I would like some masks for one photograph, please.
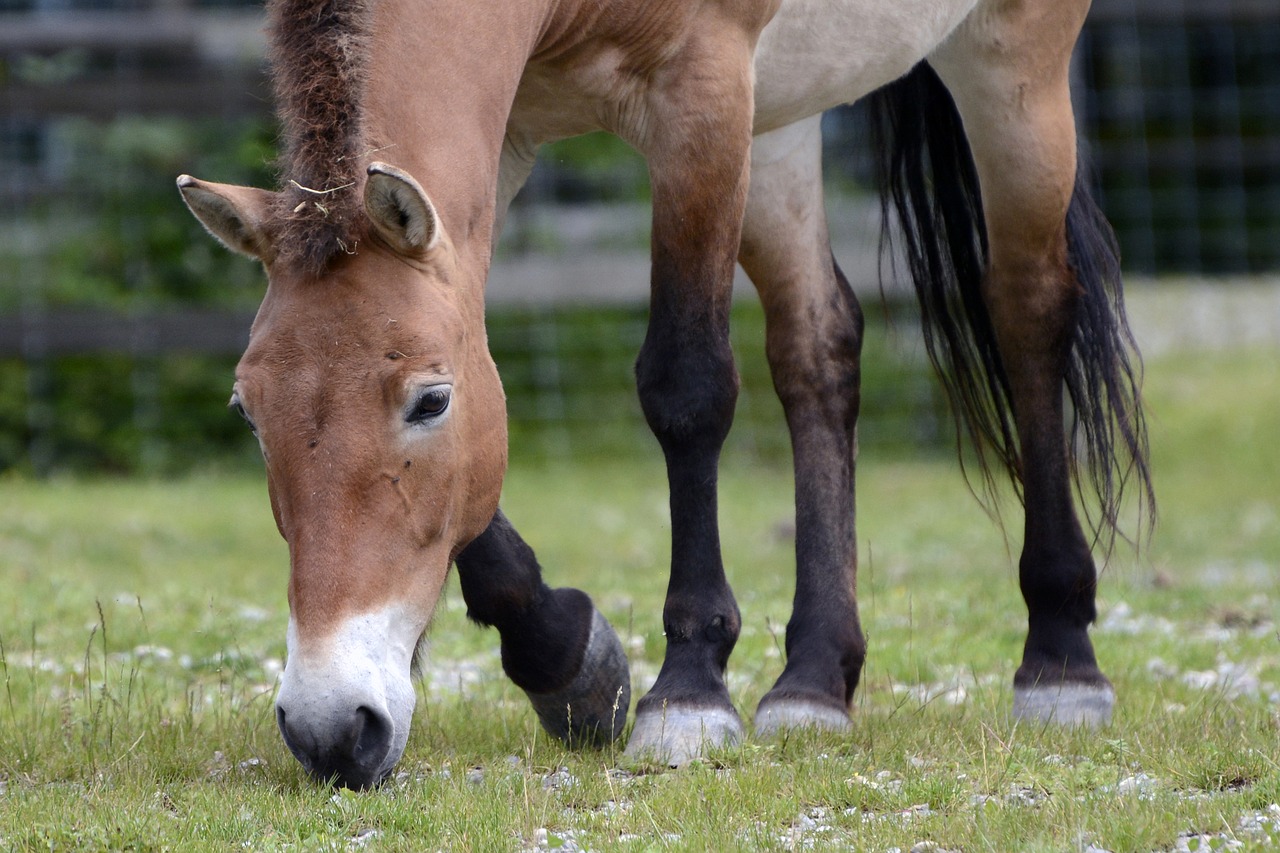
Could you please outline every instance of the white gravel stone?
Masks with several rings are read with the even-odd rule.
[[[1125,778],[1117,783],[1114,789],[1115,793],[1121,796],[1135,796],[1141,800],[1151,800],[1159,786],[1158,780],[1145,773],[1139,773]]]
[[[568,767],[560,767],[555,772],[545,775],[542,782],[542,787],[547,790],[560,790],[572,787],[577,785],[579,780],[569,772]]]

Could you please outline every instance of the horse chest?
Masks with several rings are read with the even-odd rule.
[[[602,129],[620,130],[611,119],[618,105],[631,97],[626,75],[619,70],[623,58],[620,51],[601,50],[588,59],[569,67],[532,63],[525,69],[516,97],[509,122],[509,130],[528,136],[535,144]]]

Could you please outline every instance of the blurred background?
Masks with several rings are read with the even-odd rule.
[[[164,475],[258,465],[258,446],[224,404],[265,281],[258,266],[216,246],[185,211],[173,183],[182,171],[216,181],[272,186],[275,130],[264,69],[261,5],[233,0],[0,0],[0,471],[39,476],[72,473]],[[1140,338],[1158,352],[1195,339],[1280,341],[1280,6],[1276,0],[1096,0],[1076,57],[1078,117],[1103,204],[1120,237]],[[648,184],[643,162],[611,136],[596,135],[549,146],[509,218],[489,289],[491,346],[509,395],[513,458],[531,461],[653,450],[634,396],[631,366],[643,335],[647,286]],[[942,397],[922,364],[912,307],[892,288],[879,296],[878,204],[870,193],[860,111],[851,106],[829,113],[825,121],[829,207],[837,254],[872,316],[887,315],[888,323],[869,323],[861,441],[865,449],[952,452],[952,433]],[[763,318],[742,282],[733,328],[744,388],[729,453],[785,460],[786,436],[763,356]]]

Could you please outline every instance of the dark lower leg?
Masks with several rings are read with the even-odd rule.
[[[460,583],[470,619],[500,631],[503,669],[515,684],[527,692],[548,731],[570,742],[610,740],[621,733],[629,704],[630,688],[627,664],[616,636],[584,592],[570,588],[551,589],[543,582],[540,567],[533,552],[499,510],[489,527],[456,558]]]
[[[1065,436],[1060,436],[1059,449],[1037,447],[1046,438],[1052,439],[1052,433],[1023,439],[1026,513],[1026,533],[1019,568],[1020,586],[1028,608],[1028,633],[1021,665],[1015,676],[1016,687],[1073,682],[1106,685],[1106,679],[1099,670],[1087,630],[1096,617],[1096,569],[1072,503],[1065,457],[1061,448],[1065,446]]]
[[[723,674],[740,629],[739,611],[724,574],[718,530],[717,478],[720,448],[731,424],[738,384],[727,339],[727,316],[707,316],[699,333],[676,328],[673,319],[656,306],[649,333],[637,364],[638,387],[645,416],[663,448],[668,473],[672,530],[671,571],[663,617],[667,648],[662,668],[652,691],[637,705],[637,713],[663,703],[730,707]]]
[[[859,623],[856,604],[855,465],[862,316],[856,300],[842,274],[833,263],[834,281],[826,302],[820,306],[805,305],[792,293],[788,303],[776,306],[774,297],[766,301],[770,362],[776,388],[784,406],[792,438],[796,488],[796,547],[797,579],[793,609],[786,636],[787,664],[781,677],[762,703],[797,700],[825,705],[844,713],[858,681],[865,656],[865,642]]]
[[[997,323],[1003,361],[1007,366],[1020,443],[1025,510],[1025,535],[1019,574],[1021,591],[1028,608],[1028,636],[1021,665],[1015,676],[1015,687],[1059,685],[1068,682],[1103,685],[1108,683],[1100,671],[1086,629],[1095,618],[1096,570],[1073,502],[1063,407],[1063,379],[1071,350],[1077,299],[1074,279],[1065,267],[1020,284],[1044,294],[1061,294],[1053,310],[1023,311],[1022,316]]]
[[[729,314],[734,266],[747,187],[750,107],[749,77],[733,72],[716,79],[706,77],[706,67],[719,66],[720,59],[707,56],[698,74],[681,80],[697,109],[688,110],[668,100],[653,106],[658,114],[674,108],[672,132],[655,141],[649,156],[654,198],[650,315],[647,334],[636,364],[637,388],[643,412],[662,449],[669,480],[672,542],[670,576],[662,618],[668,647],[654,688],[637,704],[635,728],[628,749],[633,756],[650,753],[677,764],[702,753],[705,744],[735,741],[742,731],[724,680],[724,670],[740,631],[740,615],[723,570],[718,525],[717,485],[720,451],[732,423],[739,383],[729,343]],[[745,109],[713,110],[711,105],[727,103],[724,90],[709,100],[701,96],[706,85],[718,90],[727,85]]]
[[[1110,721],[1115,693],[1098,666],[1087,630],[1095,615],[1096,571],[1071,499],[1059,392],[1056,399],[1056,415],[1052,420],[1022,419],[1019,425],[1024,467],[1023,474],[1026,511],[1026,534],[1019,572],[1021,589],[1028,608],[1028,632],[1021,664],[1014,675],[1014,717],[1040,722],[1094,726]]]

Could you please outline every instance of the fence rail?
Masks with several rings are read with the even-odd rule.
[[[212,10],[180,8],[144,11],[71,10],[55,12],[0,13],[0,62],[5,72],[0,90],[0,115],[31,117],[78,116],[104,120],[120,114],[268,114],[272,106],[263,60],[265,45],[261,10]]]
[[[217,355],[240,355],[247,345],[253,313],[174,308],[169,311],[126,314],[113,311],[60,310],[31,312],[15,316],[0,316],[0,357],[13,356],[29,359],[106,352],[146,357],[183,352]]]
[[[128,10],[77,10],[63,0],[0,0],[0,137],[0,466],[165,470],[194,446],[253,446],[241,433],[199,433],[227,420],[222,409],[231,368],[246,342],[262,274],[198,238],[176,199],[169,176],[186,170],[242,183],[269,183],[272,137],[261,8],[231,0],[127,0]],[[1100,183],[1102,204],[1118,231],[1129,271],[1149,274],[1275,272],[1280,263],[1280,0],[1094,0],[1076,58],[1079,125]],[[644,168],[635,161],[595,174],[559,149],[542,159],[508,219],[508,253],[490,277],[491,304],[501,308],[489,340],[508,384],[514,435],[552,456],[588,445],[605,451],[645,435],[630,386],[630,365],[642,334],[647,271],[644,205],[633,205],[600,234],[598,209],[554,207],[604,189],[633,201],[643,197]],[[868,174],[858,112],[844,108],[825,122],[837,255],[855,286],[877,283],[876,220],[858,190]],[[889,374],[867,373],[865,442],[882,435],[926,444],[947,434],[937,392],[915,360],[894,349]],[[783,440],[757,334],[739,350],[757,372],[746,379],[739,423],[766,423],[746,440],[770,448]],[[574,313],[587,300],[599,318]],[[877,426],[873,412],[897,413]],[[189,120],[213,116],[216,126]]]

